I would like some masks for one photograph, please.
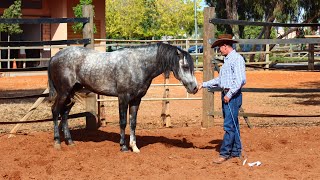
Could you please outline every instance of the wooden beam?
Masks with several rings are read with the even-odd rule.
[[[79,44],[89,44],[91,43],[91,39],[74,39],[70,40],[66,40],[48,41],[12,41],[8,42],[4,41],[0,41],[0,47],[5,46],[15,47],[26,46],[35,46],[52,45],[62,45]]]
[[[291,115],[281,114],[272,114],[256,113],[249,113],[239,112],[238,116],[255,117],[276,117],[281,118],[298,117],[320,117],[320,114],[312,115],[295,115],[289,114]],[[215,116],[220,115],[218,116],[223,116],[222,112],[218,111],[213,112],[212,114],[208,114],[208,116]]]
[[[168,100],[170,93],[169,85],[168,87],[167,84],[169,84],[169,76],[165,76],[164,85],[164,91],[163,98],[165,99],[167,99],[162,101],[162,113],[161,111],[162,122],[159,124],[162,124],[161,128],[165,124],[167,128],[172,127],[171,122],[171,118],[169,106],[170,106],[170,101]]]
[[[262,45],[269,44],[309,44],[317,44],[320,42],[320,38],[295,38],[291,39],[234,39],[240,44],[264,44]],[[213,38],[209,40],[210,44],[214,44],[212,43],[217,39]]]
[[[203,55],[203,81],[207,81],[214,78],[213,68],[212,68],[213,50],[210,43],[209,44],[209,39],[214,37],[214,25],[209,23],[209,18],[214,17],[215,15],[215,8],[213,7],[205,7],[204,10],[204,31],[203,44],[204,48]],[[208,114],[213,113],[214,109],[214,94],[203,90],[203,94],[202,107],[203,110],[202,115],[202,120],[201,125],[206,128],[209,127],[213,126],[214,121],[214,117],[212,116],[208,116]]]
[[[89,22],[89,18],[44,18],[30,19],[12,18],[1,18],[0,21],[0,23],[11,24],[51,24],[58,23],[56,24],[63,23],[73,23],[78,22],[83,23],[87,23]]]
[[[90,130],[94,130],[98,129],[101,123],[100,124],[99,119],[97,116],[97,95],[93,93],[88,93],[85,99],[86,105],[86,111],[90,113],[86,116],[86,128]],[[84,24],[83,33],[83,38],[86,39],[86,38],[90,39],[90,43],[89,44],[85,44],[85,47],[89,48],[94,49],[94,31],[93,26],[94,28],[93,21],[93,6],[91,5],[84,5],[82,9],[83,15],[83,17],[85,17],[89,18],[89,23]]]
[[[19,121],[23,122],[27,120],[32,114],[36,109],[42,102],[45,98],[46,97],[41,97],[36,100],[36,101],[28,111],[26,115],[21,119]],[[11,130],[9,135],[8,138],[14,137],[16,135],[14,135],[22,125],[23,124],[16,124],[12,130]],[[48,88],[41,94],[47,94],[49,92],[49,88]]]
[[[300,93],[320,93],[320,89],[302,89],[284,88],[242,88],[241,91],[244,92],[262,93]],[[209,92],[217,92],[215,91],[221,92],[221,88],[211,88],[213,89],[208,89]]]
[[[243,20],[235,20],[227,19],[213,18],[208,22],[215,24],[220,24],[237,25],[241,25],[246,26],[244,25],[253,26],[269,26],[286,27],[307,27],[305,26],[311,27],[316,26],[320,26],[320,23],[281,23],[263,22],[254,22]]]

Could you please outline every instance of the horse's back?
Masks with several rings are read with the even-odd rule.
[[[88,89],[96,93],[101,94],[106,94],[115,96],[116,80],[116,74],[115,70],[117,65],[115,58],[107,58],[112,54],[116,53],[109,53],[101,52],[94,50],[82,47],[70,47],[60,51],[54,56],[51,59],[49,63],[49,74],[52,74],[54,82],[61,84],[61,82],[67,83],[71,87],[75,85],[75,84],[79,84]]]
[[[156,46],[152,46],[148,48],[130,48],[112,52],[111,53],[101,52],[81,47],[70,47],[62,50],[55,55],[51,60],[49,64],[49,69],[55,74],[57,83],[61,83],[61,78],[65,83],[69,83],[71,86],[75,84],[80,84],[90,90],[99,94],[114,96],[116,96],[120,93],[126,93],[133,94],[140,93],[144,94],[151,82],[154,75],[155,69],[150,69],[150,67],[154,66],[158,68],[158,66],[153,64],[156,57]]]
[[[79,61],[82,61],[88,54],[92,54],[98,51],[82,47],[68,47],[60,51],[52,57],[49,64],[51,65],[55,63],[63,64],[67,64],[74,63],[74,61],[78,61],[77,62],[80,63]]]

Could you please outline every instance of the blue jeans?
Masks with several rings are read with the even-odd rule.
[[[222,92],[222,108],[224,120],[224,125],[223,125],[225,133],[224,135],[222,144],[220,150],[220,156],[224,157],[225,158],[236,157],[240,157],[241,153],[242,145],[241,146],[240,134],[239,123],[238,118],[239,110],[242,104],[242,95],[241,90],[230,99],[229,103],[224,103],[223,97],[224,99],[225,94],[226,93]],[[236,124],[237,130],[235,127]],[[230,110],[229,108],[230,105]],[[231,113],[230,111],[231,108]]]

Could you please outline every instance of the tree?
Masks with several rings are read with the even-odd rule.
[[[5,8],[3,15],[0,17],[3,18],[21,18],[22,15],[21,10],[21,0],[16,0],[13,4],[6,9]],[[10,40],[10,35],[15,34],[21,34],[23,31],[20,26],[19,24],[5,24],[1,23],[0,26],[0,32],[4,32],[8,33],[8,43]],[[8,49],[8,59],[10,59],[10,49]],[[8,63],[7,67],[10,68],[10,61],[8,61]]]
[[[132,39],[136,37],[141,37],[144,33],[143,27],[139,25],[147,18],[144,15],[146,10],[145,7],[144,2],[140,0],[106,0],[106,30],[108,38],[119,38]]]
[[[154,39],[157,35],[157,33],[156,33],[160,26],[157,16],[158,18],[160,15],[158,11],[157,13],[156,6],[156,0],[145,0],[145,9],[144,16],[146,17],[144,21],[140,24],[142,26],[144,33],[144,38],[149,39]]]
[[[304,20],[309,22],[312,23],[318,23],[320,20],[320,10],[319,12],[320,6],[320,1],[306,0],[299,0],[299,16],[300,14],[302,15]],[[311,27],[311,33],[314,34],[318,27]]]
[[[106,0],[106,30],[108,38],[140,39],[158,39],[163,36],[184,37],[193,33],[194,27],[194,5],[193,0]],[[203,16],[201,12],[198,13],[199,25],[201,27],[203,23]],[[198,6],[199,8],[199,1]]]
[[[206,0],[207,4],[211,6],[215,6],[217,10],[217,17],[220,18],[236,19],[237,16],[234,16],[234,14],[238,14],[239,19],[244,20],[250,20],[268,22],[275,22],[273,21],[282,22],[297,22],[298,18],[303,20],[301,21],[308,22],[316,21],[320,16],[319,7],[320,9],[320,1],[304,0],[271,0],[267,1],[253,0],[232,0],[233,3],[227,3],[231,1],[231,0],[225,0],[225,2],[217,0]],[[255,38],[259,39],[262,38],[268,39],[271,38],[272,30],[270,26],[260,28],[259,34]],[[282,35],[278,36],[278,38],[282,38],[286,36],[290,32],[297,30],[297,28],[289,28],[287,32]],[[218,26],[218,28],[224,27],[232,33],[237,34],[236,30],[232,28],[224,26]],[[240,37],[246,37],[245,34],[248,31],[240,31],[244,27],[239,26]],[[233,10],[235,9],[234,5],[236,5],[236,11]],[[302,12],[304,13],[302,17]]]
[[[233,14],[238,14],[239,19],[244,20],[270,22],[274,22],[274,21],[287,23],[285,22],[302,22],[317,22],[320,16],[320,1],[308,0],[271,0],[267,1],[255,0],[227,0],[223,1],[215,0],[206,0],[206,3],[210,6],[216,7],[216,13],[218,18],[236,19],[237,16]],[[270,38],[271,33],[271,29],[265,27],[261,29],[259,35],[255,38]],[[232,28],[224,26],[218,26],[221,32],[236,33]],[[245,37],[245,33],[242,33],[240,25],[239,27],[240,37]],[[291,27],[288,31],[292,31]],[[292,28],[295,30],[298,28]],[[280,35],[279,37],[285,37]],[[232,3],[229,2],[232,1]],[[236,7],[233,6],[236,5]],[[287,34],[287,32],[284,33]]]
[[[82,11],[82,6],[85,5],[92,5],[92,0],[80,0],[79,4],[78,4],[74,7],[73,8],[74,13],[75,17],[80,18],[84,17],[83,16]],[[73,24],[72,28],[74,32],[75,33],[82,32],[83,28],[83,23],[74,23],[74,26]],[[96,33],[97,32],[95,24],[94,25],[94,33]],[[93,8],[94,10],[94,7]],[[93,12],[94,14],[94,11]]]

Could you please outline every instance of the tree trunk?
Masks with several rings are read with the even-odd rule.
[[[285,37],[289,34],[295,31],[298,31],[296,30],[300,27],[294,27],[296,28],[291,28],[283,34],[277,37],[277,39],[281,39]],[[317,14],[310,18],[302,22],[303,23],[308,23],[312,22],[315,18],[319,17],[320,12],[319,14]],[[276,45],[271,45],[270,48],[271,51],[275,46]]]
[[[238,20],[239,19],[238,15],[237,6],[237,0],[225,0],[227,16],[228,19]],[[239,39],[240,37],[239,25],[230,25],[231,28],[234,36],[236,38],[234,39]],[[236,50],[237,48],[239,51],[240,47],[239,44],[236,44],[237,46]]]

